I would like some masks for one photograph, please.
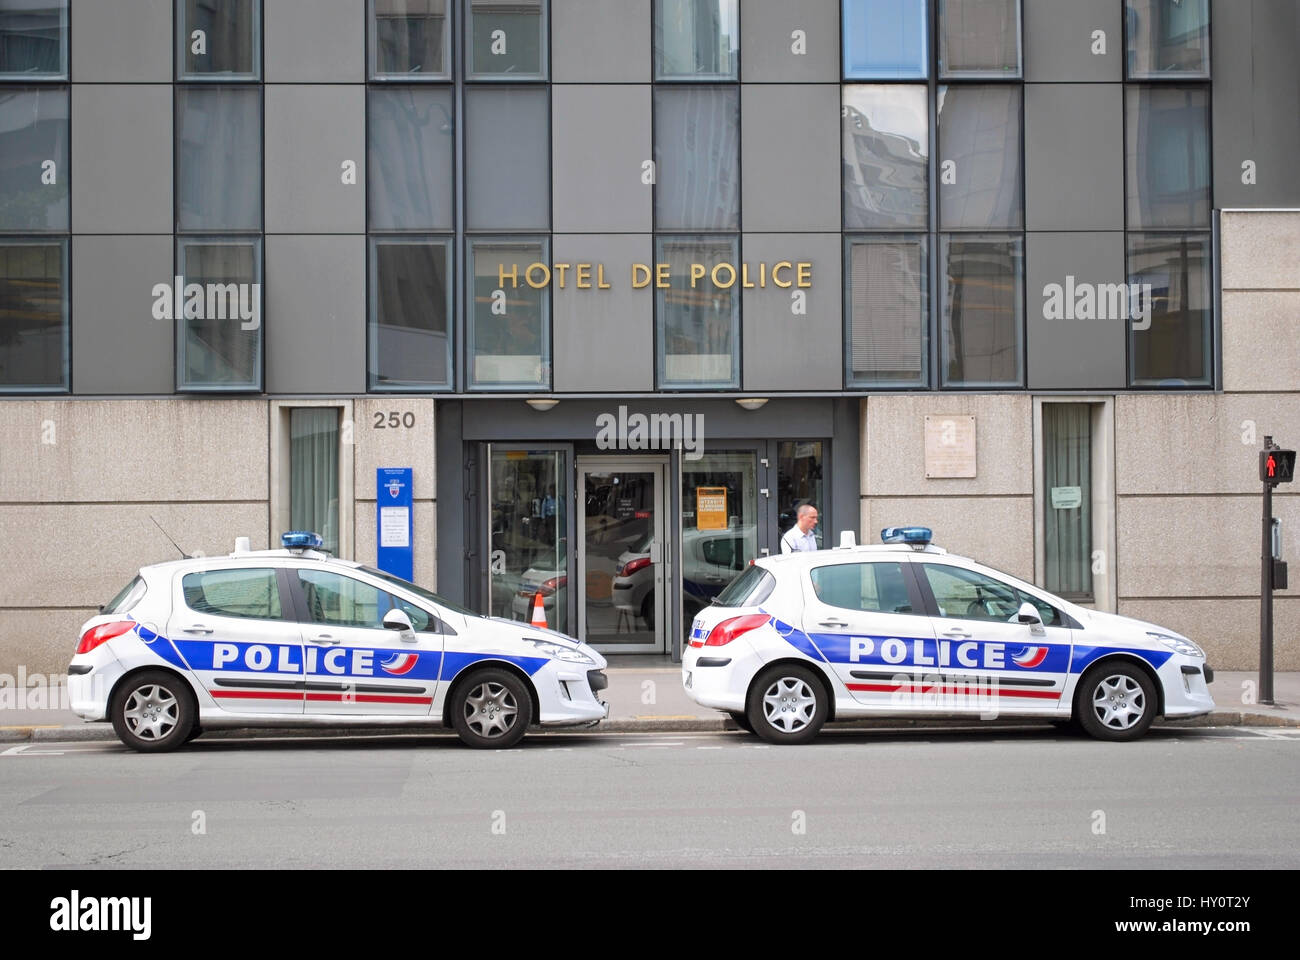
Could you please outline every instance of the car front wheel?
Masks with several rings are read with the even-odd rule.
[[[779,744],[803,744],[813,739],[826,721],[829,711],[828,697],[822,684],[812,670],[796,664],[779,664],[761,673],[750,689],[746,713],[753,732],[764,740]]]
[[[1136,666],[1122,663],[1098,664],[1082,678],[1075,704],[1075,716],[1085,732],[1095,738],[1108,741],[1131,741],[1142,737],[1153,723],[1158,706],[1154,686],[1145,672]]]
[[[507,748],[516,745],[524,736],[532,720],[532,700],[525,684],[513,673],[500,669],[487,669],[475,673],[458,688],[451,707],[453,726],[463,743],[473,748]]]
[[[189,740],[196,726],[197,711],[192,693],[183,679],[162,671],[147,671],[128,679],[115,693],[110,709],[110,717],[115,731],[122,742],[132,749],[143,752],[162,752],[176,749]]]

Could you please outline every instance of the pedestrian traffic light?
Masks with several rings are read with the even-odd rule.
[[[1294,478],[1296,455],[1295,450],[1267,449],[1260,452],[1259,459],[1261,481],[1274,485],[1291,482]]]

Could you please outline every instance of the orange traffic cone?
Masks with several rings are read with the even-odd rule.
[[[548,628],[541,591],[535,593],[533,610],[530,625],[544,629]]]

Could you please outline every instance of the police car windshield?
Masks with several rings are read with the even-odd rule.
[[[775,579],[768,572],[757,566],[750,565],[712,600],[714,605],[728,607],[754,606],[762,602],[770,595],[775,585]]]
[[[481,618],[483,615],[463,607],[415,584],[387,573],[364,565],[362,570],[369,574],[412,593],[453,612],[469,617]]]

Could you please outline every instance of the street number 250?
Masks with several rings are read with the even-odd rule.
[[[410,411],[403,413],[395,411],[390,411],[386,415],[382,412],[375,412],[373,429],[393,429],[401,427],[410,428],[415,425],[415,414]]]

